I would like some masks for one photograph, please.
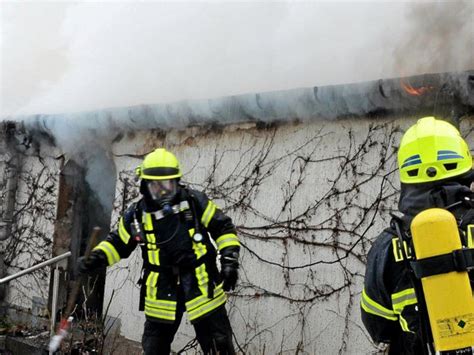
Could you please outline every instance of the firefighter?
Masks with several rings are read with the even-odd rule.
[[[240,243],[232,220],[212,201],[204,193],[190,189],[181,183],[182,172],[177,158],[170,151],[160,148],[148,154],[135,172],[140,179],[141,200],[131,205],[119,219],[118,230],[111,232],[107,238],[94,248],[89,258],[82,258],[79,263],[80,272],[89,274],[101,267],[113,265],[123,258],[127,258],[138,244],[141,249],[143,264],[140,298],[140,310],[145,312],[146,319],[142,341],[145,354],[169,354],[172,342],[185,311],[195,330],[197,339],[205,354],[234,354],[231,326],[225,308],[226,292],[235,289],[238,276]],[[221,267],[219,272],[216,264],[217,252],[214,243],[218,249]]]
[[[410,223],[419,212],[431,208],[440,208],[447,209],[456,217],[463,245],[474,248],[473,241],[474,228],[473,189],[474,174],[472,158],[468,146],[456,128],[447,122],[431,117],[425,117],[409,128],[403,136],[398,151],[398,161],[401,185],[399,204],[399,210],[403,215],[398,224],[399,228],[395,228],[395,221],[377,237],[368,254],[364,286],[361,298],[362,321],[374,342],[389,344],[389,354],[423,354],[426,350],[426,330],[422,310],[418,305],[415,286],[416,281],[407,261],[413,258],[410,243]]]

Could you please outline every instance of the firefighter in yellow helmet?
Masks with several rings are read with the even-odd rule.
[[[409,128],[403,136],[398,151],[398,162],[401,185],[401,192],[399,202],[399,210],[404,216],[400,219],[394,217],[390,227],[384,230],[373,243],[368,255],[364,286],[361,298],[361,310],[363,323],[375,343],[389,343],[389,354],[425,354],[427,347],[425,341],[426,329],[423,329],[426,324],[420,314],[412,276],[409,262],[412,257],[411,246],[410,225],[412,220],[419,212],[434,207],[446,209],[453,213],[458,221],[463,245],[472,249],[474,233],[474,195],[472,188],[474,177],[472,157],[467,144],[456,128],[449,123],[432,117],[425,117]]]
[[[145,354],[170,354],[171,344],[185,311],[196,332],[197,339],[205,354],[234,354],[232,331],[225,307],[226,299],[225,292],[235,288],[238,276],[240,243],[232,220],[213,202],[204,193],[188,188],[179,181],[182,175],[179,163],[174,154],[160,147],[147,155],[135,172],[141,180],[140,185],[141,199],[130,206],[119,220],[118,230],[113,232],[94,249],[91,256],[80,261],[79,270],[84,273],[90,273],[103,266],[109,266],[130,255],[137,245],[141,247],[143,262],[143,276],[141,282],[140,310],[145,312],[146,318],[142,343]],[[215,263],[219,253],[221,266],[220,271]]]

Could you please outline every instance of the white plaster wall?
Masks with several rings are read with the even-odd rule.
[[[396,211],[398,179],[394,152],[402,131],[413,123],[413,119],[401,118],[397,120],[361,119],[283,125],[275,129],[258,129],[250,124],[225,128],[221,131],[191,128],[181,132],[172,131],[166,134],[142,133],[126,137],[114,146],[115,163],[120,176],[133,184],[133,169],[140,163],[142,155],[161,145],[174,152],[181,162],[185,181],[207,192],[234,219],[244,246],[241,255],[240,286],[229,298],[228,308],[238,344],[249,354],[294,353],[298,351],[309,354],[333,353],[361,354],[373,352],[374,348],[360,322],[359,301],[365,268],[365,256],[371,242],[386,225],[390,211]],[[111,302],[107,315],[121,319],[121,335],[140,342],[145,317],[138,312],[138,279],[142,260],[137,250],[129,260],[124,260],[107,271],[105,305]],[[176,352],[195,336],[188,322],[184,320],[173,345]],[[123,181],[118,182],[113,221],[117,220],[123,201]],[[462,130],[467,132],[473,121],[467,121]],[[285,208],[281,208],[287,196],[293,196]],[[260,173],[251,175],[257,165]],[[381,164],[381,156],[387,156],[385,163]],[[135,193],[136,189],[128,192],[128,198]],[[474,136],[470,134],[468,138],[472,145]],[[271,263],[290,267],[285,269]],[[248,189],[256,181],[257,187]]]

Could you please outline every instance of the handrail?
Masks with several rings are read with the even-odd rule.
[[[32,272],[43,267],[48,265],[53,264],[66,258],[70,256],[71,252],[70,251],[65,253],[33,266],[18,272],[18,273],[0,279],[0,285],[4,283],[8,282],[19,277]]]

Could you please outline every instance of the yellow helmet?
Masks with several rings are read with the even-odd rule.
[[[163,180],[179,178],[183,175],[182,174],[178,161],[175,155],[163,148],[159,148],[146,155],[142,163],[135,171],[137,176],[142,179],[151,180]]]
[[[401,183],[410,184],[423,183],[441,180],[457,176],[467,172],[473,168],[473,161],[467,144],[455,127],[448,122],[436,119],[433,117],[425,117],[420,119],[406,131],[402,138],[398,152],[398,163]]]

